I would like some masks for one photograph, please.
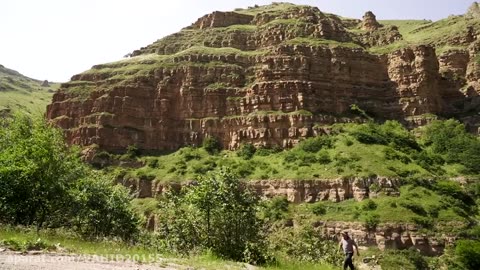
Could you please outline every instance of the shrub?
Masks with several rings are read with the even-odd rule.
[[[298,147],[305,152],[316,153],[322,149],[329,148],[333,147],[333,141],[332,137],[328,136],[318,136],[316,137],[307,139],[301,142]]]
[[[158,168],[159,166],[159,160],[155,158],[151,158],[153,159],[149,159],[147,162],[147,166],[151,168]]]
[[[287,259],[308,262],[315,262],[339,266],[341,265],[343,256],[338,251],[338,243],[330,240],[319,231],[309,226],[304,227],[296,228],[282,228],[281,230],[277,231],[270,235],[270,249],[276,252],[280,251],[286,255]]]
[[[368,231],[374,231],[380,222],[380,216],[377,214],[367,213],[364,218],[364,224]]]
[[[327,211],[327,209],[323,203],[319,202],[318,202],[311,205],[310,208],[313,214],[317,215],[318,216],[325,215]]]
[[[212,137],[208,137],[203,140],[202,146],[208,153],[212,155],[218,153],[222,148],[221,144],[220,143],[216,138]]]
[[[412,221],[416,224],[422,227],[423,228],[427,229],[431,229],[433,226],[433,219],[429,217],[417,216],[416,217],[412,217]]]
[[[83,179],[77,183],[76,189],[72,191],[73,198],[71,212],[73,219],[72,223],[75,231],[79,232],[83,236],[88,238],[111,237],[120,237],[125,240],[129,240],[135,238],[139,232],[138,228],[139,220],[131,208],[131,198],[127,189],[122,186],[118,185],[113,186],[111,181],[99,174],[94,174],[89,177]]]
[[[258,148],[255,153],[258,156],[268,156],[272,154],[278,153],[283,151],[283,149],[282,148],[278,146],[275,146],[271,148],[263,147]]]
[[[356,130],[352,132],[352,136],[358,141],[365,144],[381,144],[385,145],[389,142],[388,141],[382,133],[378,125],[371,122],[368,123],[360,126],[356,129]]]
[[[21,115],[16,115],[12,118],[0,118],[0,159],[0,222],[10,224],[27,226],[32,225],[42,228],[44,226],[62,226],[66,218],[63,213],[68,211],[70,200],[69,192],[75,185],[75,181],[85,175],[87,170],[78,157],[76,151],[66,147],[61,132],[53,128],[43,119],[34,119]]]
[[[331,161],[330,154],[325,150],[321,150],[318,155],[317,157],[317,161],[321,164],[327,164],[331,163],[332,159]]]
[[[317,162],[317,158],[315,154],[306,152],[308,153],[300,153],[297,155],[298,159],[298,166],[303,166],[307,167]]]
[[[381,187],[378,183],[374,183],[369,186],[369,191],[376,193],[379,193],[377,192],[381,191],[382,188]]]
[[[362,210],[367,211],[371,211],[376,209],[377,207],[377,202],[376,204],[373,200],[369,199],[366,199],[362,204]]]
[[[399,203],[400,205],[401,206],[412,211],[413,212],[419,215],[423,216],[427,215],[427,213],[422,205],[419,204],[415,202],[409,201],[403,201]]]
[[[129,158],[134,158],[140,155],[141,152],[139,148],[137,147],[139,146],[133,145],[129,145],[127,148],[127,149],[126,153]]]
[[[251,159],[254,155],[256,151],[256,149],[254,145],[249,143],[247,144],[243,144],[237,152],[237,154],[238,156],[243,158],[243,159],[247,160]]]
[[[457,242],[455,250],[455,254],[459,262],[467,269],[480,269],[480,242],[477,240],[461,240]]]
[[[293,151],[289,151],[285,153],[284,158],[284,163],[292,163],[296,162],[299,158],[297,152]]]
[[[264,212],[264,216],[266,219],[273,220],[279,220],[285,218],[286,214],[288,211],[289,202],[285,196],[276,196],[266,203],[265,202]]]

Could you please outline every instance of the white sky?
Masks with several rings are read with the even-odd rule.
[[[171,0],[167,1],[149,0],[0,0],[0,64],[36,79],[64,82],[69,80],[71,76],[88,69],[95,64],[119,60],[126,54],[149,44],[162,37],[175,32],[192,23],[199,17],[216,10],[232,10],[238,7],[246,8],[255,4],[270,4],[271,0],[210,0],[206,1],[184,0]],[[473,1],[468,0],[292,0],[288,2],[318,6],[320,10],[348,17],[361,18],[365,11],[372,10],[379,19],[430,19],[435,20],[446,17],[451,14],[463,14]]]

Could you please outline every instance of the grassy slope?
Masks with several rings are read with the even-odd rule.
[[[42,87],[42,81],[35,80],[22,75],[17,72],[4,67],[0,65],[0,111],[4,110],[19,111],[25,112],[31,114],[44,114],[46,107],[51,101],[51,97],[53,96],[53,92],[59,87],[59,84],[52,83],[47,87]]]
[[[399,158],[394,159],[386,157],[386,152],[391,151],[389,146],[385,145],[371,144],[367,145],[359,142],[350,134],[360,126],[352,124],[348,125],[339,125],[345,132],[332,136],[334,141],[333,147],[324,149],[316,153],[310,153],[303,151],[299,145],[292,149],[274,153],[268,150],[260,150],[249,160],[239,157],[236,151],[224,151],[216,155],[210,155],[202,148],[193,148],[187,147],[173,153],[159,156],[144,156],[137,158],[146,165],[138,169],[108,168],[118,173],[122,171],[129,177],[150,179],[163,182],[180,181],[194,179],[208,171],[220,166],[228,166],[248,180],[272,179],[295,180],[326,179],[334,179],[342,177],[368,177],[374,175],[397,178],[408,175],[426,178],[431,178],[438,172],[426,170],[410,157],[410,161],[402,161],[400,157],[409,156],[401,151],[394,151]],[[453,177],[461,175],[462,166],[457,164],[444,164],[442,175],[449,177]],[[129,159],[125,156],[111,156],[118,159]],[[327,160],[322,161],[326,156]]]
[[[379,54],[384,53],[388,53],[392,51],[412,45],[430,44],[437,46],[437,54],[438,54],[448,49],[457,48],[466,48],[461,46],[453,46],[449,44],[450,40],[459,36],[465,36],[468,30],[466,29],[470,26],[476,29],[480,29],[480,22],[476,20],[467,19],[462,16],[454,16],[434,22],[424,20],[387,20],[379,21],[382,25],[389,26],[394,25],[398,27],[399,31],[403,35],[403,40],[394,43],[389,45],[376,47],[369,49],[370,52]]]

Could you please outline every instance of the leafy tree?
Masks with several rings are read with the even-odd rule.
[[[168,244],[174,246],[183,253],[198,249],[207,249],[222,257],[239,261],[246,260],[252,263],[263,263],[266,259],[263,255],[263,238],[260,230],[262,225],[257,216],[258,199],[244,186],[237,176],[226,169],[221,169],[198,179],[196,183],[188,188],[185,193],[174,196],[166,197],[166,215],[161,221],[162,233]]]
[[[62,135],[57,129],[51,128],[43,119],[32,119],[22,115],[17,115],[12,118],[2,119],[0,125],[4,128],[0,128],[0,218],[2,222],[29,226],[36,225],[39,229],[45,225],[52,226],[64,221],[64,214],[70,203],[68,192],[74,185],[76,180],[85,173],[85,169],[75,151],[65,145]]]
[[[72,228],[84,236],[93,237],[120,237],[124,239],[131,239],[137,231],[137,219],[130,208],[130,198],[124,187],[114,186],[112,182],[108,182],[99,174],[93,174],[89,168],[81,162],[77,149],[66,146],[60,131],[50,126],[45,120],[38,118],[32,119],[23,115],[16,115],[11,118],[0,119],[0,222],[15,225],[36,226],[38,230],[45,227],[54,228],[63,227]]]

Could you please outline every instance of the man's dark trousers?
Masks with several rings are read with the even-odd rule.
[[[351,270],[354,270],[353,259],[352,261],[353,253],[351,252],[347,253],[346,252],[344,263],[344,267],[343,265],[344,270],[348,269],[346,268],[349,267],[350,267]]]

